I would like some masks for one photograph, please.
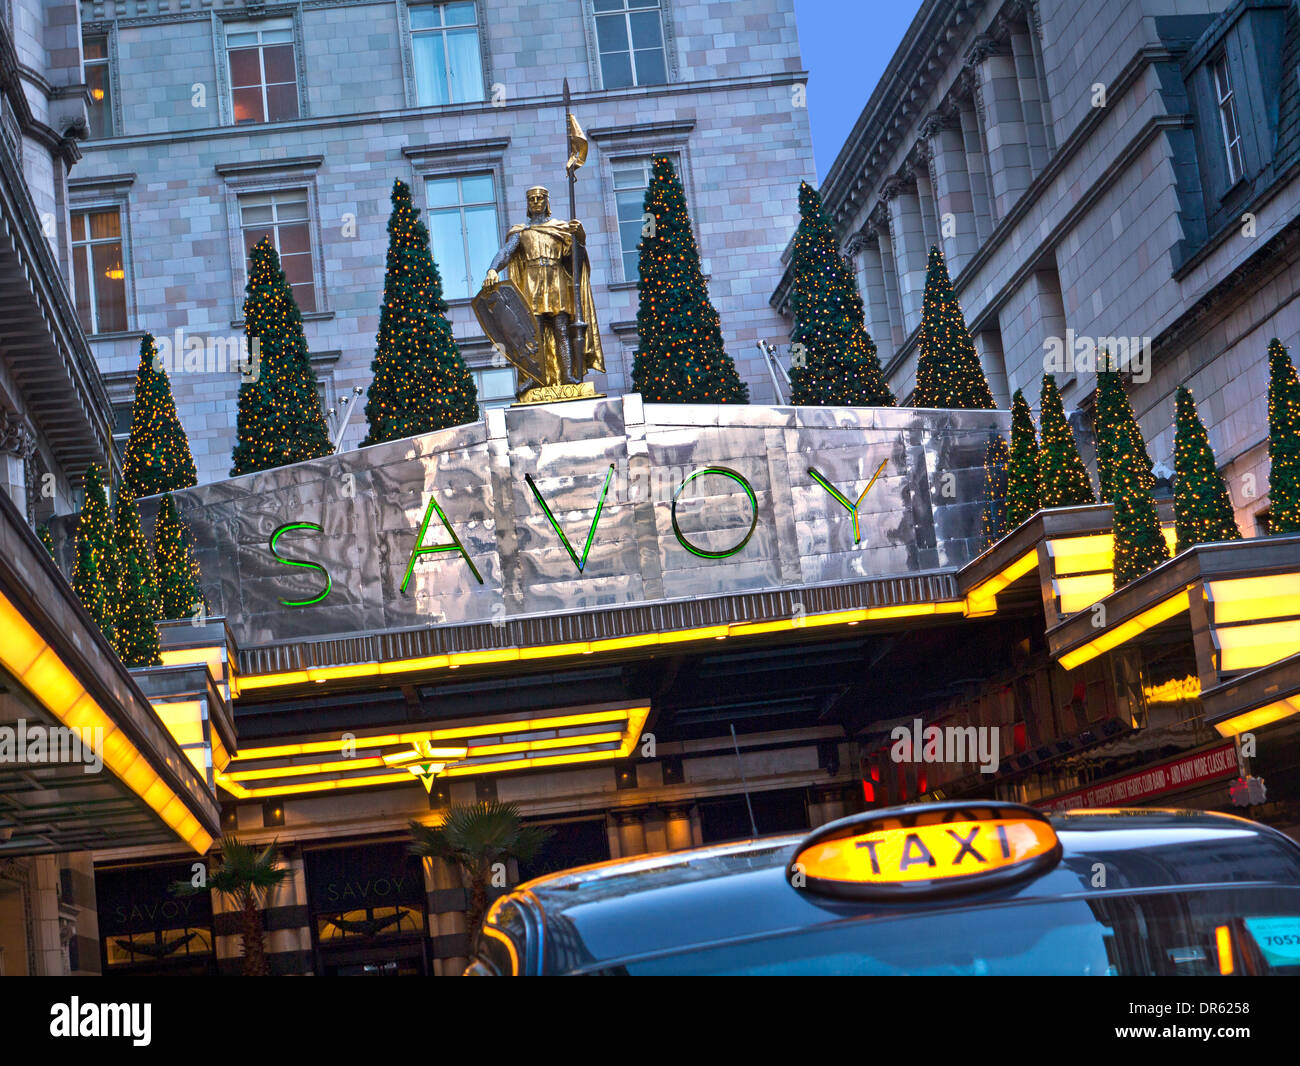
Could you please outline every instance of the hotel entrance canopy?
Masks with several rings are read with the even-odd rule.
[[[153,844],[181,845],[198,853],[205,853],[219,829],[218,801],[82,607],[47,553],[4,494],[0,497],[0,857]],[[69,728],[88,743],[73,745]]]

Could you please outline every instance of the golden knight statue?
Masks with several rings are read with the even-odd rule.
[[[539,382],[521,374],[516,396],[520,399],[538,387],[552,391],[561,386],[580,386],[587,370],[605,370],[590,276],[590,261],[585,249],[585,232],[579,220],[562,221],[551,217],[548,189],[538,186],[526,191],[527,222],[510,227],[506,241],[487,270],[482,291],[490,292],[502,282],[498,272],[504,269],[537,321],[539,333],[535,362],[542,374]],[[573,274],[575,262],[579,275],[575,286]],[[578,316],[574,317],[576,293]]]

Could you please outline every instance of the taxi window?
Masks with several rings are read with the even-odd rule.
[[[517,976],[524,970],[527,945],[526,925],[519,905],[507,897],[499,900],[491,907],[477,938],[475,956],[466,971],[467,976]]]
[[[1300,974],[1300,888],[1231,886],[1184,892],[1113,894],[934,910],[920,913],[847,920],[768,937],[591,967],[587,973],[642,975],[1114,975]]]

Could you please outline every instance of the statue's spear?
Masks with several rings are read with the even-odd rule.
[[[588,150],[588,141],[571,110],[569,83],[565,78],[563,84],[563,92],[569,155],[566,164],[569,191],[570,219],[576,219],[576,172],[585,162]],[[585,374],[585,332],[588,325],[583,321],[580,296],[580,262],[578,241],[575,233],[572,244],[573,318],[570,328],[572,357],[572,374],[579,382]]]

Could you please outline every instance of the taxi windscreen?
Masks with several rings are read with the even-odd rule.
[[[1143,892],[966,905],[908,915],[850,918],[777,934],[592,966],[584,972],[612,975],[993,975],[1145,975],[1300,974],[1300,888],[1233,885],[1182,891]]]

